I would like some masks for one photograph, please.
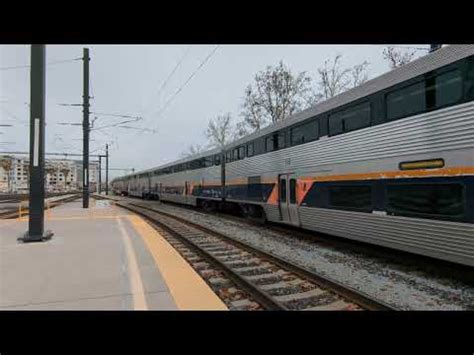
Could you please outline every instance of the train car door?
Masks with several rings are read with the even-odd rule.
[[[295,225],[299,225],[298,204],[297,206],[296,191],[297,187],[295,174],[283,174],[279,176],[279,204],[282,222]]]

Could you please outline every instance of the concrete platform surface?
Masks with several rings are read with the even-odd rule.
[[[90,209],[83,209],[80,200],[51,209],[45,221],[45,229],[51,229],[55,236],[47,242],[22,244],[16,240],[28,229],[28,218],[0,221],[0,310],[212,310],[223,310],[227,308],[198,275],[166,241],[162,236],[141,218],[115,206],[105,200],[90,200]]]

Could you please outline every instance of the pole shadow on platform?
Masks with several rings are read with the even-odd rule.
[[[44,181],[45,149],[45,62],[46,52],[45,45],[31,45],[31,74],[30,85],[31,89],[30,106],[30,148],[29,165],[30,169],[29,180],[29,230],[17,240],[25,242],[38,242],[50,239],[53,234],[51,231],[44,231],[44,209],[45,187]]]

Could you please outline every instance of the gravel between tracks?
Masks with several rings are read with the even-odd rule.
[[[412,268],[365,255],[349,250],[338,250],[334,247],[294,238],[286,234],[231,220],[167,204],[160,204],[158,207],[192,221],[214,229],[249,244],[283,257],[289,260],[377,298],[400,309],[409,310],[474,310],[474,285],[429,274],[413,266]]]

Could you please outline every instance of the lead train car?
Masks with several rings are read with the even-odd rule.
[[[212,208],[224,203],[239,206],[246,214],[315,231],[464,264],[474,267],[474,45],[458,45],[445,47],[304,111],[225,146],[223,150],[216,149],[154,169],[116,179],[112,183],[115,191],[141,197],[155,197],[163,200]]]

